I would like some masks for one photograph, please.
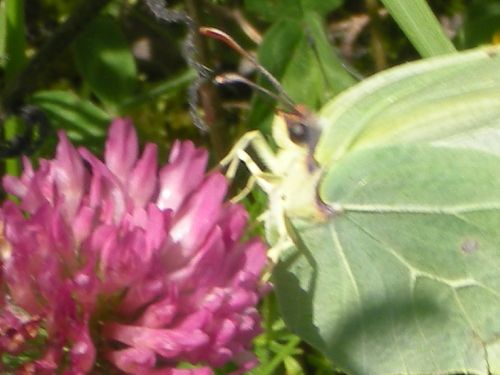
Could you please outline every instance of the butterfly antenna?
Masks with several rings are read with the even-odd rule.
[[[278,95],[263,87],[258,85],[250,80],[236,73],[223,73],[225,74],[217,75],[214,79],[214,83],[222,85],[234,83],[242,83],[249,86],[256,91],[261,93],[276,100],[276,101],[281,102],[282,98]]]
[[[201,27],[199,30],[201,34],[221,41],[250,61],[256,68],[268,81],[277,91],[279,95],[271,95],[272,97],[285,104],[289,107],[293,109],[295,108],[295,103],[284,90],[282,86],[276,78],[265,68],[249,53],[244,49],[231,37],[229,35],[218,29],[209,27]],[[249,85],[261,92],[270,92],[254,84]],[[237,81],[248,83],[243,80],[239,79]]]

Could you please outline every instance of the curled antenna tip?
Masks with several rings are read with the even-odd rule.
[[[248,58],[249,54],[231,37],[226,33],[219,29],[211,27],[200,27],[199,30],[200,34],[211,38],[216,39],[221,41],[236,51],[243,56]]]
[[[217,84],[224,84],[236,82],[240,82],[252,85],[253,83],[244,77],[238,74],[234,73],[226,73],[215,76],[214,81]]]
[[[228,35],[219,29],[211,27],[201,26],[203,27],[199,27],[199,32],[204,35],[207,36],[212,37],[229,37]]]

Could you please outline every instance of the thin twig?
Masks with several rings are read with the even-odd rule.
[[[165,0],[145,0],[145,3],[149,9],[158,20],[168,23],[181,23],[187,27],[187,36],[183,46],[183,54],[189,67],[193,68],[196,72],[197,76],[188,88],[189,104],[189,111],[195,126],[202,131],[208,131],[207,125],[201,118],[198,113],[198,93],[199,89],[210,73],[197,59],[197,50],[194,42],[197,32],[197,28],[195,22],[186,12],[173,10],[166,7]]]
[[[217,161],[223,157],[228,149],[227,132],[222,121],[220,100],[218,94],[213,85],[207,82],[212,73],[206,66],[207,58],[208,54],[206,44],[199,38],[198,31],[199,19],[198,10],[198,5],[191,1],[187,1],[188,12],[176,11],[167,8],[164,0],[145,0],[145,2],[156,18],[165,22],[174,23],[183,23],[188,29],[188,34],[183,46],[183,53],[189,66],[197,72],[198,76],[189,87],[189,103],[191,116],[196,126],[203,131],[208,131],[210,139]],[[201,105],[204,111],[204,120],[203,122],[198,114],[198,96],[201,100]]]
[[[221,160],[225,155],[229,149],[228,130],[222,116],[222,108],[220,98],[216,89],[212,83],[204,83],[199,88],[199,93],[203,110],[205,114],[205,120],[209,127],[209,135],[217,160]],[[197,32],[192,39],[198,52],[199,63],[207,67],[209,60],[209,53],[206,40],[202,39]],[[200,25],[200,20],[199,10],[202,8],[197,0],[186,0],[186,8],[195,25]]]

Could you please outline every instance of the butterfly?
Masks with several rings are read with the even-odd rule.
[[[500,229],[500,46],[482,48],[405,64],[374,75],[333,98],[317,113],[296,105],[279,90],[277,96],[287,108],[275,115],[272,130],[277,149],[273,149],[257,130],[245,134],[223,163],[234,176],[235,159],[245,163],[259,186],[267,193],[269,204],[264,216],[267,238],[272,247],[271,257],[276,262],[272,277],[283,317],[288,326],[303,339],[320,350],[340,369],[353,374],[448,373],[457,371],[485,373],[499,364],[495,349],[500,311]],[[235,44],[217,31],[208,30],[227,45]],[[257,163],[247,151],[252,146],[261,162]],[[220,82],[239,80],[237,76],[224,76]]]

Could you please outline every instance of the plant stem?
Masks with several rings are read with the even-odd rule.
[[[387,67],[387,61],[383,43],[383,37],[381,32],[381,28],[380,19],[378,8],[379,8],[379,4],[377,0],[365,0],[366,7],[371,21],[370,23],[371,39],[371,49],[376,71],[381,71]]]
[[[208,83],[201,86],[199,92],[201,102],[205,115],[204,120],[208,126],[209,136],[217,161],[222,159],[229,149],[228,134],[228,130],[226,125],[223,120],[221,103],[218,93],[213,84]],[[199,59],[198,63],[204,65],[208,65],[209,58],[209,52],[206,42],[199,37],[199,34],[196,34],[194,40],[198,53]],[[202,7],[197,0],[186,0],[186,8],[190,17],[193,19],[195,25],[200,25],[200,18],[199,11]]]

